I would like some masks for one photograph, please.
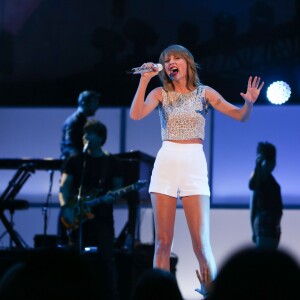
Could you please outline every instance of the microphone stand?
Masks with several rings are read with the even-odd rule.
[[[82,220],[83,204],[82,197],[83,181],[85,176],[87,159],[87,155],[85,151],[84,152],[84,156],[82,172],[81,176],[81,180],[78,193],[77,199],[78,207],[77,205],[78,211],[79,226],[78,241],[78,246],[79,254],[82,254],[83,252],[82,241],[83,241],[82,236]]]
[[[43,246],[46,246],[46,237],[47,233],[48,219],[48,210],[50,199],[51,201],[52,193],[53,179],[54,171],[52,170],[49,171],[50,176],[49,187],[48,194],[46,200],[45,206],[43,207],[42,212],[44,216],[44,223],[43,240]]]

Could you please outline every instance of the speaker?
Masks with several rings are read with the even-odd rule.
[[[50,248],[55,248],[57,247],[58,237],[57,235],[35,235],[34,238],[34,247],[37,248],[45,247]]]

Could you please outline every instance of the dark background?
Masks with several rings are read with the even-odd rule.
[[[190,49],[202,67],[199,73],[203,83],[212,86],[220,92],[231,102],[238,103],[242,100],[238,93],[244,90],[249,75],[260,75],[268,85],[275,80],[284,80],[290,84],[292,91],[291,99],[287,104],[300,103],[299,32],[299,0],[246,1],[234,0],[188,0],[184,1],[158,0],[145,1],[137,0],[26,0],[0,0],[0,106],[70,106],[76,103],[77,95],[84,89],[95,89],[103,94],[101,106],[129,106],[137,85],[139,75],[127,75],[126,70],[139,66],[146,61],[156,62],[161,51],[170,44],[179,43]],[[160,83],[156,77],[151,83],[150,88]],[[267,104],[265,93],[258,103]]]

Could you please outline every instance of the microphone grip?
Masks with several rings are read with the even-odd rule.
[[[130,69],[132,70],[127,71],[127,74],[140,74],[148,72],[150,72],[154,71],[153,68],[137,67],[135,68]],[[157,71],[160,72],[163,68],[164,67],[160,64],[158,63],[154,65],[156,66],[154,67],[157,67]]]

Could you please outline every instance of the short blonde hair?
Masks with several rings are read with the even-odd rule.
[[[200,80],[197,71],[200,67],[195,61],[193,56],[191,52],[186,48],[180,45],[175,44],[169,46],[161,52],[159,59],[159,63],[164,66],[166,58],[171,55],[175,55],[181,57],[185,59],[187,63],[187,86],[186,84],[187,89],[192,90],[200,85]],[[162,83],[165,90],[170,91],[174,90],[173,82],[165,71],[164,69],[158,75]]]

